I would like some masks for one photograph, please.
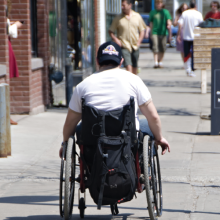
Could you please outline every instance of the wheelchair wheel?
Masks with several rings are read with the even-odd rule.
[[[74,137],[70,137],[68,141],[67,148],[66,148],[64,153],[63,154],[65,159],[62,159],[61,163],[60,182],[60,215],[66,220],[70,219],[70,218],[72,214],[74,197],[75,183],[75,148]]]
[[[143,158],[144,174],[144,178],[145,188],[148,206],[148,210],[149,214],[151,220],[156,220],[158,219],[157,216],[156,204],[154,194],[152,184],[153,186],[152,175],[153,177],[152,172],[153,159],[151,156],[151,148],[149,145],[149,136],[147,135],[144,136],[143,147]]]
[[[163,202],[162,197],[162,188],[161,177],[160,168],[159,159],[158,155],[157,148],[154,141],[152,141],[151,146],[151,161],[153,165],[151,166],[151,170],[153,175],[152,176],[152,184],[154,199],[156,207],[157,212],[157,216],[160,217],[162,214],[162,206]]]

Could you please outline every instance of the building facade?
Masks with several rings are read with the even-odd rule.
[[[121,0],[66,0],[62,1],[58,0],[0,0],[0,83],[7,83],[10,85],[11,97],[11,113],[36,113],[44,111],[46,106],[55,105],[67,105],[75,86],[86,77],[96,70],[96,55],[99,45],[110,39],[108,29],[112,21],[116,15],[121,13]],[[5,10],[7,4],[9,9],[9,17],[11,21],[24,21],[22,28],[18,32],[18,38],[11,39],[12,45],[18,65],[19,77],[15,78],[9,78],[9,71],[8,38],[6,27],[7,21]],[[139,0],[133,2],[133,10],[145,14],[150,12],[155,6],[154,0]],[[184,2],[189,3],[189,0],[167,0],[164,2],[166,6],[175,19],[175,10]],[[197,0],[198,9],[204,14],[211,9],[209,7],[211,0]],[[55,82],[52,78],[59,75],[63,76],[63,81]]]

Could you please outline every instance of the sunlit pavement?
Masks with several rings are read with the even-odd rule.
[[[187,220],[219,219],[220,195],[220,136],[210,136],[210,121],[200,119],[200,114],[210,114],[210,74],[208,78],[208,94],[200,94],[200,72],[196,71],[196,78],[191,78],[186,76],[180,56],[174,49],[168,49],[163,62],[164,69],[153,69],[154,62],[152,54],[148,48],[141,48],[139,65],[141,69],[139,75],[147,85],[150,91],[161,118],[164,137],[170,142],[172,152],[160,157],[163,186],[163,197],[164,201],[163,214],[160,219],[168,220],[172,219]],[[62,138],[62,129],[67,109],[50,109],[45,113],[21,118],[18,125],[12,127],[12,156],[6,159],[0,159],[0,219],[15,220],[53,220],[60,219],[58,201],[60,160],[58,156],[58,152]],[[139,219],[148,219],[147,203],[145,193],[141,193],[130,202],[119,205],[120,214],[114,218],[118,220]],[[85,219],[99,219],[108,220],[112,219],[110,208],[105,205],[99,212],[87,191],[87,208],[85,212]],[[75,196],[74,214],[72,219],[80,219],[78,207],[78,185]]]

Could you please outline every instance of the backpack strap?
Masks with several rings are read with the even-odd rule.
[[[100,137],[105,136],[106,136],[105,131],[105,119],[106,113],[103,111],[99,111],[98,118],[98,124],[100,128]]]
[[[133,125],[132,126],[131,115],[132,112],[131,109],[133,107],[134,103],[134,98],[132,95],[130,98],[130,106],[129,104],[127,111],[126,109],[125,117],[124,121],[123,130],[125,130],[129,137],[130,135],[131,137],[131,129]]]
[[[110,205],[111,207],[111,211],[112,215],[116,215],[120,213],[119,212],[118,208],[117,203],[116,204],[112,204]]]
[[[83,97],[81,98],[82,104],[82,111],[84,109],[85,105],[85,98]]]
[[[104,185],[106,178],[106,176],[108,172],[106,172],[102,178],[100,191],[99,194],[98,202],[97,209],[99,209],[100,211],[101,208],[103,196],[104,189]]]

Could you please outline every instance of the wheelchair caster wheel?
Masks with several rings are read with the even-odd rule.
[[[84,218],[84,213],[86,208],[85,204],[85,200],[82,196],[82,198],[80,198],[79,202],[79,206],[78,207],[80,211],[80,217],[83,218]]]

